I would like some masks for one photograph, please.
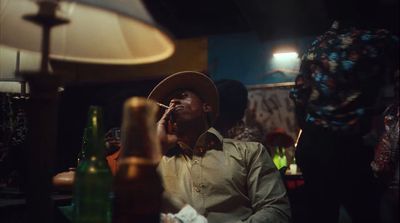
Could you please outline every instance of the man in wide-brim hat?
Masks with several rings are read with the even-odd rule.
[[[165,154],[159,163],[159,171],[163,181],[165,190],[175,201],[179,200],[192,207],[200,214],[206,217],[209,223],[236,222],[242,221],[255,222],[288,222],[290,217],[290,210],[285,188],[280,178],[279,174],[267,152],[260,143],[246,142],[223,138],[219,132],[211,127],[218,113],[218,92],[211,79],[202,73],[191,71],[184,71],[169,76],[163,80],[153,89],[148,98],[170,106],[164,112],[158,124],[158,134]]]

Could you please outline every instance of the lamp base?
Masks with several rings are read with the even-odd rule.
[[[39,73],[22,73],[21,75],[26,79],[29,84],[30,90],[30,95],[27,108],[28,125],[27,146],[27,186],[26,184],[28,216],[32,222],[44,222],[49,223],[53,221],[53,203],[51,197],[52,186],[51,181],[54,156],[56,150],[58,113],[58,88],[59,84],[58,79],[55,75]]]

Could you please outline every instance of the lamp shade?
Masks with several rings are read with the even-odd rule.
[[[112,64],[140,64],[156,62],[168,58],[174,51],[174,44],[166,33],[159,29],[140,0],[118,0],[114,1],[108,0],[60,0],[56,15],[70,20],[69,24],[54,27],[51,31],[50,42],[50,58],[78,62]],[[20,49],[39,52],[42,37],[41,27],[22,19],[24,15],[37,13],[39,7],[33,0],[2,0],[0,6],[0,44]]]

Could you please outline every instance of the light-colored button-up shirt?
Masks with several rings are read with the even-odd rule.
[[[215,129],[211,128],[199,137],[193,149],[182,143],[177,147],[169,151],[162,159],[159,165],[159,171],[163,181],[165,191],[175,198],[182,200],[196,209],[198,213],[205,216],[210,223],[240,222],[285,223],[290,221],[290,209],[285,187],[276,168],[266,150],[260,143],[240,141],[224,138]]]

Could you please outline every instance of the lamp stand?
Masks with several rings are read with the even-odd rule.
[[[56,17],[55,12],[58,6],[58,2],[52,0],[38,1],[39,9],[37,14],[24,16],[23,18],[42,27],[41,57],[41,67],[39,72],[23,73],[23,76],[29,84],[30,88],[30,96],[27,109],[28,123],[27,148],[27,176],[25,188],[27,201],[27,219],[32,222],[42,222],[49,223],[53,222],[53,214],[54,210],[52,196],[51,198],[52,185],[51,181],[53,173],[53,162],[57,144],[58,100],[58,90],[59,82],[57,77],[48,70],[50,45],[50,31],[52,27],[59,25],[68,23],[68,20]]]

